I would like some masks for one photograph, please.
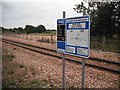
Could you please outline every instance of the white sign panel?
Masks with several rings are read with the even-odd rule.
[[[90,25],[89,16],[81,16],[83,17],[68,18],[66,20],[66,53],[71,54],[78,56],[79,56],[87,58],[89,57],[90,40]]]
[[[86,34],[88,34],[88,30],[80,31],[82,30],[67,30],[66,34],[67,33],[66,41],[67,39],[67,44],[70,45],[76,46],[81,45],[79,46],[87,47],[88,45],[88,37],[85,36],[89,36]]]
[[[66,47],[66,51],[71,53],[75,53],[75,47],[67,46]]]

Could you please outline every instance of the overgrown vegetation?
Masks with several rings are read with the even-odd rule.
[[[9,53],[6,49],[3,49],[2,58],[2,65],[3,63],[2,68],[2,86],[3,90],[5,88],[52,88],[55,86],[50,84],[49,84],[45,81],[41,81],[37,79],[33,78],[34,79],[28,79],[30,78],[28,73],[30,72],[32,76],[32,77],[36,77],[34,76],[38,73],[37,72],[33,67],[28,67],[23,64],[20,64],[14,61],[13,58],[14,60],[14,55]],[[27,77],[29,78],[26,78]]]
[[[90,44],[91,42],[91,49],[107,51],[116,52],[118,52],[119,54],[120,50],[120,44],[119,40],[120,36],[120,1],[116,2],[112,2],[115,0],[108,0],[108,2],[104,2],[104,0],[100,1],[102,2],[88,2],[88,7],[86,7],[84,2],[79,3],[81,4],[76,4],[74,9],[77,13],[81,13],[85,14],[84,9],[86,12],[86,14],[90,15],[90,28],[91,40]]]
[[[19,87],[20,83],[24,81],[23,80],[22,78],[26,75],[26,67],[25,66],[21,64],[17,64],[17,63],[13,61],[14,55],[9,53],[6,49],[3,49],[2,60],[2,77],[3,75],[2,80],[2,87],[5,88],[12,88]]]
[[[51,36],[51,35],[55,36],[56,35],[56,31],[49,30],[48,32],[48,30],[42,33],[33,33],[30,35],[34,35],[45,36]]]
[[[120,41],[119,43],[117,39],[109,39],[104,37],[102,38],[95,37],[91,37],[90,42],[90,48],[96,50],[102,51],[106,51],[113,52],[120,53],[120,46],[119,48],[120,45]]]
[[[83,1],[82,3],[81,1],[81,4],[76,4],[76,8],[73,9],[78,13],[84,13],[84,7],[86,11],[86,14],[90,15],[91,22],[90,26],[91,30],[91,36],[99,37],[103,37],[111,39],[112,38],[119,38],[120,36],[120,28],[119,30],[120,26],[120,1],[116,2],[111,2],[111,0],[108,0],[108,2],[88,2],[88,7],[85,6]]]

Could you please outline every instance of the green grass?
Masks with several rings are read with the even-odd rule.
[[[45,31],[47,32],[39,33],[31,33],[31,35],[35,35],[46,36],[56,35],[56,31]]]
[[[53,88],[53,84],[52,86],[50,85],[46,82],[35,79],[32,80],[28,82],[25,82],[20,85],[20,88]]]
[[[103,45],[103,42],[101,40],[97,40],[95,41],[91,40],[90,44],[90,48],[95,50],[99,50],[104,51],[113,52],[120,53],[120,46],[113,41],[109,42],[105,42]]]
[[[2,81],[2,87],[5,88],[12,88],[19,87],[20,82],[22,81],[23,83],[23,79],[21,79],[25,76],[23,75],[26,75],[26,69],[24,65],[20,64],[17,63],[13,61],[14,57],[14,55],[12,54],[10,54],[6,51],[8,50],[3,49],[2,58],[2,76],[3,74]]]
[[[20,67],[18,68],[22,68],[26,67],[22,64],[17,65]]]

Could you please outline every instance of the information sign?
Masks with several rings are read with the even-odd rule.
[[[68,54],[70,54],[82,57],[88,58],[89,56],[90,40],[90,23],[89,16],[83,16],[81,17],[67,18],[66,21],[66,43],[65,52]]]
[[[57,22],[57,51],[60,52],[65,52],[65,38],[66,40],[65,35],[65,19],[58,19]]]

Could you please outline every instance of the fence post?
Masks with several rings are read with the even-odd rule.
[[[51,43],[53,43],[53,35],[51,35]]]
[[[37,34],[36,36],[36,42],[37,40]]]
[[[105,37],[103,37],[103,50],[105,47]]]
[[[26,41],[27,39],[27,32],[26,34]]]
[[[42,34],[42,40],[41,40],[42,42],[44,38]]]

